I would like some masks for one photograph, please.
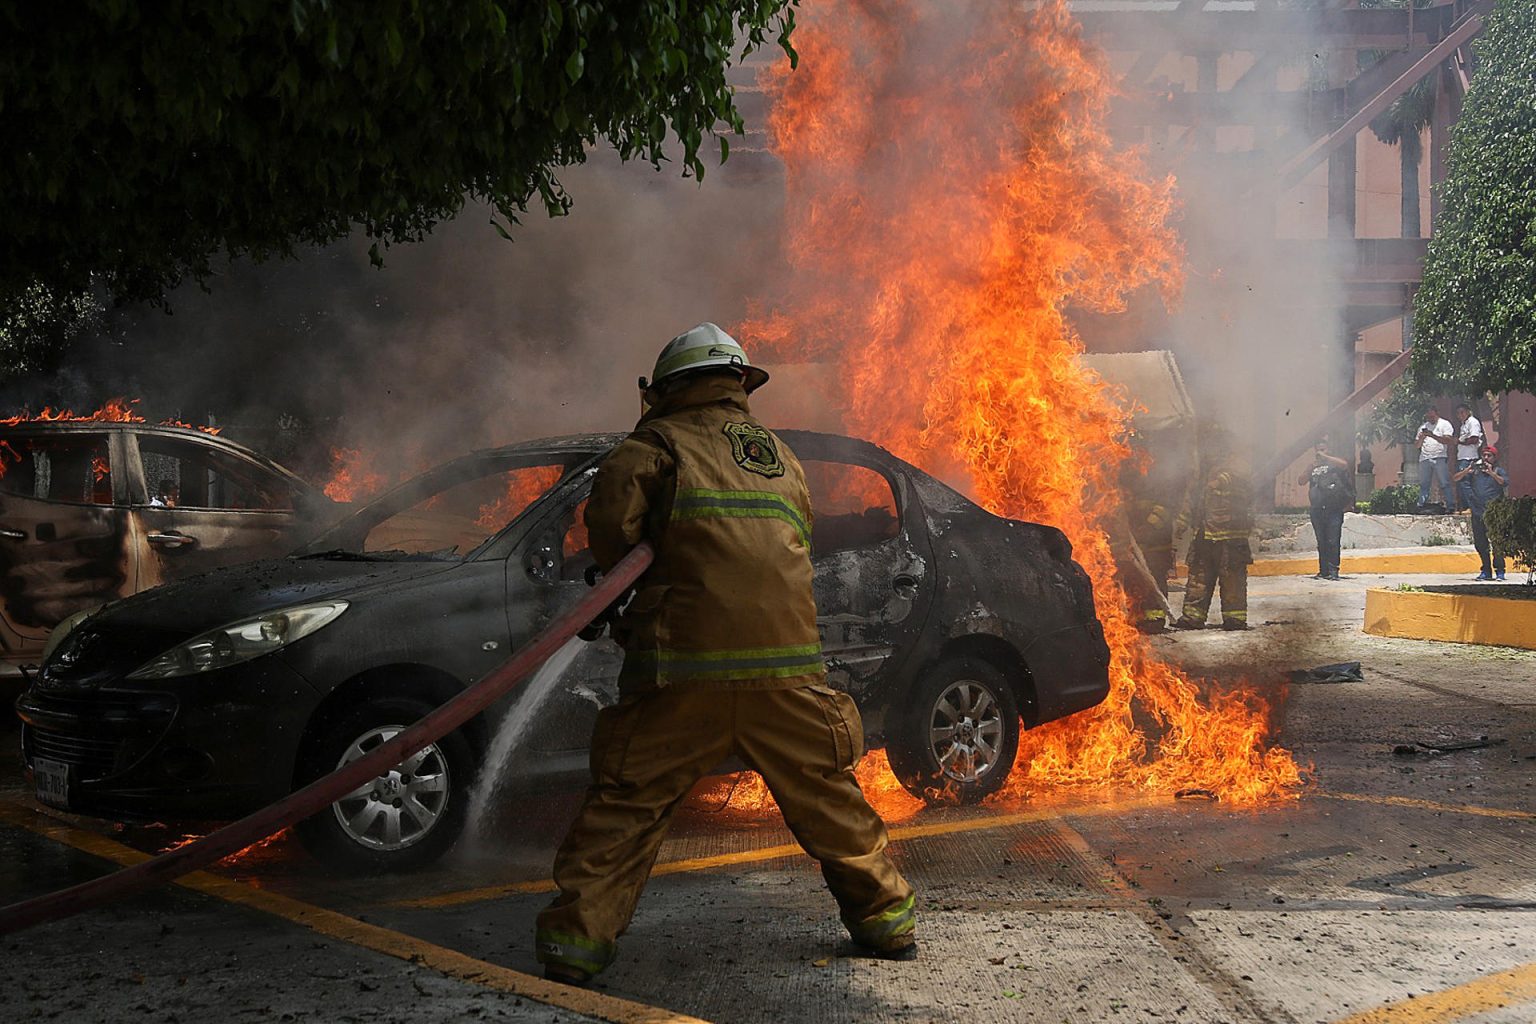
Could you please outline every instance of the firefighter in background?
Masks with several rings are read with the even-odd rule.
[[[1121,489],[1131,536],[1139,550],[1156,593],[1136,602],[1137,626],[1144,632],[1162,632],[1166,624],[1169,583],[1175,564],[1175,520],[1183,499],[1180,482],[1187,479],[1187,469],[1169,446],[1163,446],[1155,457],[1150,454],[1141,434],[1130,438],[1134,455],[1121,465]]]
[[[1253,526],[1251,474],[1236,452],[1230,434],[1225,428],[1210,422],[1200,425],[1197,477],[1176,525],[1176,534],[1193,531],[1187,559],[1189,571],[1182,611],[1175,627],[1193,629],[1205,627],[1213,592],[1219,584],[1223,629],[1238,630],[1247,629],[1247,565],[1252,561],[1250,535]]]
[[[887,828],[860,791],[852,770],[863,752],[863,725],[850,697],[827,687],[816,622],[810,547],[811,508],[803,470],[791,451],[748,411],[748,394],[769,378],[725,331],[707,322],[672,340],[662,351],[644,395],[648,407],[631,435],[606,458],[596,476],[585,519],[596,564],[607,571],[642,539],[655,545],[656,558],[611,626],[625,653],[618,704],[600,711],[591,744],[592,781],[580,811],[557,855],[553,875],[560,893],[538,917],[535,949],[549,979],[581,985],[610,963],[638,902],[674,810],[699,778],[734,754],[762,775],[800,846],[818,861],[852,939],[876,955],[903,960],[915,955],[914,893],[887,855]]]

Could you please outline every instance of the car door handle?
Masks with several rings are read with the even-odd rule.
[[[193,546],[197,544],[196,538],[174,531],[168,532],[152,532],[147,535],[147,540],[151,543],[170,547]]]
[[[900,597],[910,600],[916,597],[918,585],[917,577],[905,574],[895,576],[892,582],[893,591]]]
[[[25,531],[11,528],[0,527],[0,538],[15,540],[23,540],[27,539],[28,535]]]

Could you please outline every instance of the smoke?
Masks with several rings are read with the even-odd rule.
[[[1331,213],[1326,166],[1296,187],[1280,193],[1275,170],[1319,132],[1315,111],[1331,100],[1322,90],[1341,86],[1358,72],[1353,51],[1329,54],[1325,37],[1297,38],[1290,58],[1275,60],[1249,53],[1224,53],[1231,41],[1212,38],[1205,46],[1194,32],[1199,19],[1186,19],[1184,54],[1167,56],[1141,81],[1125,82],[1115,108],[1119,138],[1141,150],[1152,167],[1175,177],[1181,212],[1177,225],[1188,255],[1182,303],[1168,311],[1144,295],[1131,302],[1132,315],[1114,321],[1074,316],[1091,352],[1166,347],[1174,351],[1199,412],[1225,423],[1259,466],[1276,449],[1296,439],[1353,388],[1354,333],[1370,320],[1346,317],[1347,291],[1342,282],[1353,256],[1355,190],[1336,190]],[[1132,70],[1137,53],[1113,53],[1117,72]],[[1268,479],[1255,480],[1261,502],[1267,498]],[[1362,202],[1380,204],[1381,197],[1361,191]],[[1352,437],[1334,438],[1348,450]]]
[[[738,170],[750,160],[739,155],[700,184],[600,153],[564,175],[577,203],[570,217],[551,220],[536,212],[505,242],[475,207],[419,244],[391,249],[384,270],[370,268],[363,239],[260,267],[235,262],[202,289],[188,285],[170,296],[171,315],[147,307],[113,311],[107,330],[72,354],[67,372],[10,388],[6,404],[93,406],[117,393],[142,398],[149,418],[218,419],[235,435],[320,475],[331,445],[357,447],[390,476],[478,446],[555,433],[626,427],[636,411],[634,381],[668,337],[705,318],[730,326],[746,319],[751,300],[771,309],[790,282],[779,250],[782,179]],[[1183,299],[1169,310],[1155,284],[1130,297],[1128,315],[1080,302],[1067,312],[1090,352],[1169,347],[1176,353],[1199,410],[1223,419],[1258,456],[1293,437],[1326,409],[1353,359],[1341,313],[1343,246],[1328,247],[1327,187],[1318,175],[1275,200],[1265,183],[1276,161],[1311,136],[1308,88],[1341,83],[1356,71],[1325,55],[1320,35],[1317,46],[1298,39],[1294,57],[1231,88],[1249,72],[1249,55],[1214,56],[1227,44],[1211,39],[1208,57],[1170,55],[1115,101],[1116,139],[1140,149],[1152,175],[1173,174],[1187,262]],[[952,4],[947,16],[923,19],[932,36],[916,39],[893,28],[900,5],[868,0],[860,4],[893,27],[861,43],[870,53],[897,47],[911,77],[870,81],[855,61],[839,81],[840,90],[877,89],[840,111],[889,110],[894,89],[921,98],[922,69],[935,57],[950,62],[995,4]],[[758,411],[775,424],[834,428],[839,411],[818,380],[829,367],[776,367],[777,386],[762,393]],[[1004,153],[1005,134],[992,132],[1003,98],[973,97],[952,135],[972,134],[963,174],[983,175]],[[1160,127],[1167,107],[1197,107],[1219,87],[1225,112],[1219,124]],[[983,73],[996,54],[970,53],[955,74]],[[854,119],[839,127],[848,140],[885,130]],[[903,175],[917,154],[892,150],[888,174]],[[914,221],[890,245],[926,245]],[[841,346],[830,337],[804,343],[829,359]],[[901,185],[883,177],[865,182],[872,197]],[[1135,53],[1112,53],[1116,73],[1130,69]],[[1276,245],[1275,237],[1319,240],[1316,245]],[[936,208],[956,201],[959,191],[930,197]],[[818,228],[835,235],[847,222],[830,220]],[[1286,89],[1296,102],[1276,102],[1274,88]],[[749,122],[760,113],[745,96]]]
[[[639,408],[635,383],[668,338],[705,319],[731,323],[773,256],[779,191],[774,180],[735,168],[751,160],[736,159],[698,182],[596,153],[592,161],[564,175],[577,203],[568,218],[531,214],[507,242],[489,225],[487,211],[473,206],[422,242],[389,250],[382,271],[369,266],[366,240],[352,240],[284,263],[228,265],[204,290],[188,285],[169,296],[170,314],[144,306],[114,311],[108,331],[75,350],[67,373],[17,389],[35,408],[45,401],[90,408],[116,393],[141,398],[145,414],[226,423],[229,433],[323,477],[331,445],[361,448],[374,468],[392,478],[475,448],[533,437],[630,427]],[[274,436],[278,424],[292,426],[303,442],[297,449]]]

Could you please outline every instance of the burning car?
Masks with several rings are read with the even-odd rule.
[[[248,813],[373,748],[485,673],[583,594],[591,562],[581,515],[598,464],[620,435],[591,435],[521,444],[464,456],[408,482],[340,521],[294,557],[219,570],[118,602],[82,622],[63,639],[19,704],[24,750],[40,799],[83,813],[114,817],[220,818]],[[873,745],[884,745],[901,783],[918,795],[975,801],[1000,787],[1012,767],[1021,729],[1095,706],[1108,694],[1108,653],[1087,578],[1058,529],[992,516],[950,488],[872,444],[833,435],[785,431],[807,472],[817,513],[812,533],[819,623],[830,680],[858,701]],[[471,786],[510,703],[434,744],[300,826],[301,839],[324,858],[368,869],[420,866],[450,847],[463,827]],[[527,789],[577,788],[587,780],[587,745],[598,709],[616,700],[620,650],[606,640],[586,645],[530,717],[504,777]]]
[[[52,630],[62,621],[120,597],[226,565],[285,554],[335,516],[333,503],[281,466],[240,445],[201,429],[80,418],[5,421],[0,433],[0,674],[19,676],[21,664],[38,661]]]

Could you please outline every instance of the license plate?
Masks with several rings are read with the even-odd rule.
[[[40,802],[54,806],[67,809],[69,805],[69,770],[70,766],[66,763],[40,757],[35,757],[33,763],[34,778],[37,798]]]

